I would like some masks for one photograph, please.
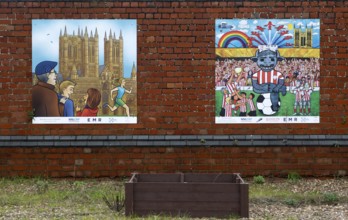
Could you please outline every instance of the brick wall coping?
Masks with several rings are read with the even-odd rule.
[[[330,146],[335,147],[348,146],[348,135],[146,135],[104,136],[90,136],[87,135],[83,136],[0,136],[0,147],[117,147],[134,146],[157,147],[185,147],[204,146],[208,147],[213,146],[264,146],[262,147],[271,146]]]

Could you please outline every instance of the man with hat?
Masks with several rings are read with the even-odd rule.
[[[33,88],[33,92],[32,97],[34,113],[35,117],[59,117],[58,98],[57,94],[55,91],[55,86],[57,77],[56,73],[54,69],[58,62],[50,61],[43,61],[38,64],[35,69],[35,73],[39,81]]]

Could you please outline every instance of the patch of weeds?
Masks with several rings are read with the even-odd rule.
[[[110,210],[117,212],[121,212],[123,210],[125,203],[125,196],[121,187],[119,189],[116,185],[114,192],[112,193],[108,196],[104,194],[103,196],[103,200]]]
[[[287,179],[289,180],[287,181],[294,182],[298,182],[301,178],[300,174],[299,174],[296,172],[290,172],[288,175]]]
[[[323,202],[327,204],[334,204],[338,202],[339,200],[338,195],[335,193],[324,193],[323,196]]]
[[[264,184],[265,182],[265,178],[263,176],[259,175],[258,176],[254,176],[253,179],[253,183],[258,184]]]
[[[47,192],[49,188],[49,182],[47,180],[39,179],[35,181],[35,188],[38,194],[43,194]]]
[[[72,185],[73,185],[74,190],[78,190],[82,189],[86,186],[86,182],[82,181],[74,181]]]
[[[300,201],[294,198],[288,198],[284,200],[284,203],[289,206],[294,207],[298,207],[300,203]]]

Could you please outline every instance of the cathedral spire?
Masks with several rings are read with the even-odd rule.
[[[98,38],[98,32],[96,27],[95,32],[95,36],[93,37]]]
[[[110,28],[109,38],[111,39],[112,37],[112,33]]]
[[[105,30],[104,40],[107,40],[107,35]]]
[[[133,62],[133,65],[131,73],[131,78],[134,79],[136,78],[136,71],[135,62]]]
[[[85,30],[84,37],[88,37],[88,32],[87,27],[86,25]]]
[[[123,39],[122,32],[122,30],[120,30],[120,35],[119,39]]]
[[[80,36],[80,27],[78,27],[78,34],[76,35]]]
[[[64,36],[67,36],[67,29],[65,25]]]

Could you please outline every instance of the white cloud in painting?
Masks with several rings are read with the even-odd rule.
[[[319,27],[320,23],[321,22],[310,22],[306,25],[309,27],[311,26],[315,27]]]
[[[281,21],[276,23],[278,24],[276,25],[285,25],[290,23],[287,21]]]
[[[301,22],[298,22],[296,25],[296,27],[302,26],[305,25]]]
[[[249,28],[249,26],[247,20],[241,20],[238,25],[238,26],[240,29]]]

